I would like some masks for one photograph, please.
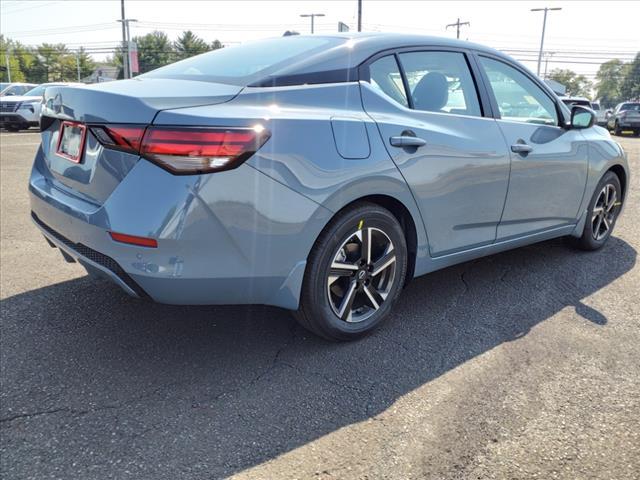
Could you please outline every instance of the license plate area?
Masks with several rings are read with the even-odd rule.
[[[75,122],[67,121],[63,121],[60,126],[59,135],[56,151],[56,154],[72,162],[77,163],[81,162],[86,135],[87,130],[85,125]]]

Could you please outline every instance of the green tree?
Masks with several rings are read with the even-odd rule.
[[[621,90],[622,101],[627,100],[640,100],[640,52],[638,52],[633,62],[629,66],[626,72],[622,83]]]
[[[211,43],[210,50],[216,50],[224,47],[224,46],[220,41],[216,39]]]
[[[139,68],[141,73],[145,73],[175,61],[175,54],[172,43],[164,32],[156,31],[133,39],[137,44]]]
[[[600,67],[596,75],[596,97],[600,100],[601,104],[604,108],[611,108],[621,101],[621,89],[625,74],[626,66],[620,59],[615,59],[604,63]]]
[[[200,38],[191,31],[187,30],[174,42],[174,47],[176,55],[176,59],[179,60],[210,51],[210,47],[204,40]]]
[[[581,96],[590,97],[591,84],[584,75],[580,75],[568,69],[553,69],[549,75],[548,78],[560,83],[567,88],[567,94],[573,96]]]
[[[16,55],[15,44],[16,43],[0,34],[0,81],[5,82],[9,82],[9,74],[12,82],[21,82],[27,80],[24,72],[21,68],[18,56]]]
[[[74,55],[76,63],[76,79],[77,77],[77,68],[79,64],[80,70],[80,78],[84,78],[92,74],[96,66],[95,61],[86,52],[82,46]]]

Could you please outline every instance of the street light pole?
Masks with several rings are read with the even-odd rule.
[[[362,31],[362,0],[358,0],[358,12],[357,31],[360,32]]]
[[[122,31],[123,53],[123,78],[127,79],[131,77],[129,77],[129,72],[128,57],[126,54],[125,49],[128,48],[127,43],[125,15],[125,0],[121,0],[121,20],[119,20],[122,24]]]
[[[541,40],[539,53],[537,67],[537,75],[540,76],[541,64],[544,44],[544,40],[546,27],[547,11],[557,11],[563,9],[560,7],[550,8],[546,7],[542,8],[531,9],[532,12],[540,11],[544,11],[543,22]]]
[[[325,15],[326,14],[321,14],[316,13],[312,14],[301,14],[300,17],[304,17],[305,18],[310,17],[311,19],[311,34],[315,33],[314,32],[314,21],[315,17],[324,17]]]

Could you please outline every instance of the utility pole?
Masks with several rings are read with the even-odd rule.
[[[128,49],[126,32],[125,9],[125,0],[121,0],[121,20],[119,20],[122,24],[122,31],[123,53],[123,77],[126,79],[130,78],[129,73],[129,67],[128,63],[129,59],[127,54],[125,53],[125,49],[129,50]]]
[[[556,53],[554,52],[546,52],[545,55],[545,66],[543,79],[546,79],[547,77],[547,72],[549,59]]]
[[[123,23],[123,27],[125,31],[125,39],[124,41],[126,46],[125,51],[123,55],[126,56],[127,74],[126,78],[132,78],[133,76],[132,67],[130,63],[131,55],[130,24],[129,26],[130,22],[137,22],[137,19],[125,19],[117,21]]]
[[[470,22],[461,22],[459,17],[456,23],[450,24],[446,26],[446,30],[450,27],[456,27],[456,31],[457,37],[455,38],[459,39],[460,37],[460,27],[463,26],[470,26]]]
[[[543,50],[545,33],[546,26],[547,12],[550,11],[555,11],[562,10],[561,6],[552,8],[544,7],[546,8],[541,8],[531,9],[532,12],[544,11],[543,23],[541,40],[539,53],[537,67],[537,75],[540,76],[541,63],[542,59]]]
[[[326,15],[324,14],[312,13],[314,14],[301,14],[300,17],[306,17],[304,18],[310,17],[311,19],[311,34],[315,33],[314,32],[314,21],[315,17],[323,17]]]
[[[79,49],[76,53],[77,74],[78,83],[79,82],[81,81],[80,58],[80,51]]]
[[[7,71],[8,83],[11,83],[11,72],[9,60],[9,47],[7,43],[7,47],[5,51],[5,57],[6,67]]]
[[[362,31],[362,0],[358,0],[358,12],[357,27],[357,31],[360,32]]]

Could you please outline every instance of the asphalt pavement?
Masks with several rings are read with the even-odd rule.
[[[637,479],[640,468],[640,268],[636,265],[640,236],[640,138],[623,138],[634,174],[625,211],[605,249],[590,253],[574,251],[558,239],[467,263],[416,279],[404,292],[390,321],[373,335],[357,343],[330,344],[300,329],[287,311],[266,307],[173,307],[132,299],[108,282],[90,279],[79,265],[65,263],[57,250],[50,248],[29,219],[27,179],[39,138],[36,133],[0,133],[0,300],[0,477],[7,479],[212,479],[232,476],[244,479],[409,479],[560,478]]]

